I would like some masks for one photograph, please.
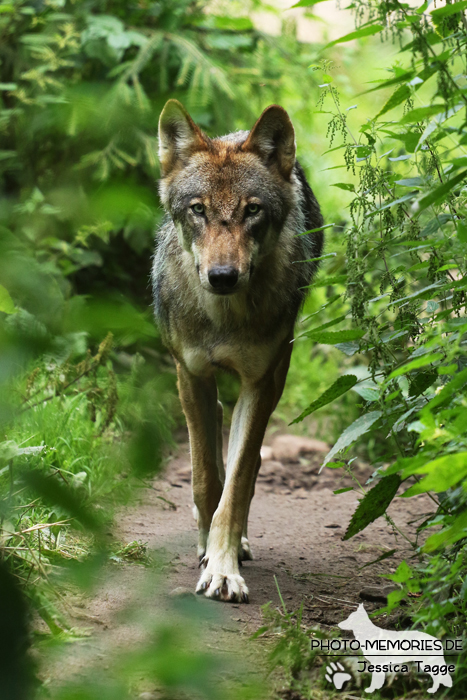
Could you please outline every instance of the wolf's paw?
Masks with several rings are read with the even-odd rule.
[[[344,683],[351,678],[351,675],[345,672],[344,666],[338,662],[337,663],[331,662],[326,668],[326,673],[325,677],[328,682],[332,683],[338,691],[343,687]]]
[[[198,594],[204,594],[206,597],[222,601],[244,603],[249,603],[249,591],[243,578],[237,573],[222,574],[211,570],[209,563],[206,559],[200,563],[206,567],[202,573],[197,585],[196,590]]]
[[[247,537],[242,537],[241,542],[241,548],[239,556],[239,561],[246,561],[253,560],[254,558],[249,542]]]

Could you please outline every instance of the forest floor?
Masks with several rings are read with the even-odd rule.
[[[193,594],[199,574],[196,552],[196,526],[192,513],[189,452],[186,434],[181,434],[178,446],[173,452],[162,475],[141,490],[139,503],[120,510],[109,538],[124,544],[137,540],[146,543],[159,566],[147,567],[132,563],[109,563],[97,588],[85,597],[70,591],[66,597],[77,627],[86,635],[71,644],[39,653],[40,677],[52,689],[63,681],[65,667],[67,680],[84,677],[93,667],[113,674],[121,655],[136,648],[167,625],[175,626],[184,635],[191,638],[197,649],[222,657],[236,656],[237,668],[226,672],[238,677],[238,667],[245,680],[253,679],[269,698],[280,689],[280,675],[272,675],[267,681],[267,652],[271,647],[271,636],[250,640],[251,635],[263,624],[262,606],[271,601],[273,606],[280,606],[275,577],[288,611],[296,610],[303,601],[303,624],[333,628],[363,601],[368,612],[383,607],[390,582],[380,575],[394,572],[400,560],[414,556],[409,540],[414,540],[416,527],[425,513],[432,511],[427,496],[393,500],[388,512],[397,530],[382,517],[347,542],[341,539],[358,502],[355,489],[335,496],[334,490],[353,485],[349,476],[342,476],[342,470],[326,469],[318,475],[326,445],[318,441],[285,434],[275,425],[266,436],[262,465],[250,514],[249,537],[255,560],[244,563],[242,572],[250,591],[250,605],[218,603]],[[148,700],[161,697],[157,688],[142,678],[134,684],[134,697]],[[355,472],[362,484],[373,471],[366,465],[356,465]],[[394,555],[370,566],[364,566],[394,548]]]

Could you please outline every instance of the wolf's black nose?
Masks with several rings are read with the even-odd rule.
[[[209,282],[216,292],[223,293],[227,293],[235,287],[238,279],[238,272],[234,267],[228,266],[217,266],[208,271],[208,278]]]

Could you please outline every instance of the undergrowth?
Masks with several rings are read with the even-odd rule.
[[[1,574],[6,563],[56,637],[68,628],[55,575],[61,565],[91,559],[90,552],[144,561],[141,544],[128,543],[112,554],[102,543],[102,532],[116,505],[161,464],[175,409],[175,376],[151,319],[148,281],[155,226],[161,215],[154,183],[158,175],[156,117],[167,97],[177,97],[188,106],[197,123],[213,135],[250,125],[267,103],[282,102],[291,111],[308,171],[315,155],[319,119],[329,120],[329,172],[346,173],[323,198],[337,217],[326,211],[328,247],[297,335],[293,364],[279,415],[289,422],[291,412],[300,413],[292,429],[309,431],[308,415],[334,445],[324,462],[351,472],[355,452],[370,460],[376,470],[345,535],[349,539],[382,514],[402,488],[405,497],[428,492],[433,506],[413,546],[420,562],[396,571],[398,590],[389,597],[387,613],[402,605],[414,624],[441,637],[463,635],[466,625],[467,456],[466,259],[466,22],[463,2],[415,7],[396,1],[354,0],[357,30],[321,50],[297,42],[292,30],[275,40],[258,30],[247,15],[266,6],[255,0],[235,11],[206,12],[203,2],[44,2],[0,2],[0,173],[3,198],[0,207],[0,464]],[[175,628],[158,629],[149,651],[136,660],[171,690],[218,697],[215,683],[204,686],[203,669],[213,665],[202,653],[192,656]],[[385,77],[349,103],[340,81],[340,44],[373,36],[382,48],[392,41],[400,48]],[[269,630],[280,637],[274,662],[284,665],[292,688],[311,694],[315,666],[322,680],[325,671],[308,652],[309,635],[298,614],[270,611]],[[100,681],[76,692],[69,686],[62,698],[129,697],[127,676],[108,689]],[[458,664],[454,692],[465,695],[465,661]],[[388,95],[376,115],[369,110],[381,91]],[[186,664],[194,679],[180,676],[179,663]],[[316,115],[311,113],[318,88],[321,93]],[[311,178],[322,202],[318,175]]]
[[[318,280],[329,280],[323,313],[331,303],[341,312],[329,321],[325,313],[312,318],[304,335],[314,342],[338,348],[346,359],[340,376],[293,421],[298,422],[354,390],[361,396],[360,415],[340,434],[322,465],[351,470],[354,452],[365,455],[375,469],[343,538],[348,540],[385,513],[393,498],[429,494],[431,511],[417,529],[420,540],[412,543],[416,564],[403,562],[392,578],[399,588],[389,595],[386,614],[409,602],[404,615],[415,626],[441,638],[458,637],[465,641],[467,568],[464,549],[467,538],[467,323],[466,310],[467,270],[466,177],[467,173],[466,68],[467,23],[463,3],[448,3],[442,7],[412,6],[397,1],[358,0],[353,3],[357,29],[325,47],[372,35],[400,45],[399,57],[387,71],[390,75],[365,91],[390,90],[390,95],[375,114],[359,122],[352,111],[359,105],[344,105],[334,79],[335,65],[327,58],[312,66],[321,77],[320,111],[328,115],[329,148],[341,153],[341,167],[348,176],[335,184],[348,199],[348,221],[342,228],[343,249],[322,258],[337,256],[342,264],[322,273]],[[458,658],[452,696],[464,697],[466,676],[465,652]],[[313,6],[313,0],[299,5]]]
[[[37,612],[44,620],[53,634],[60,634],[70,627],[70,620],[62,604],[62,597],[57,575],[59,567],[88,560],[95,551],[107,552],[106,558],[149,563],[146,547],[137,541],[109,551],[102,537],[103,529],[111,524],[115,508],[135,497],[135,487],[144,477],[155,473],[161,462],[162,448],[170,439],[171,420],[165,414],[167,407],[164,391],[157,394],[153,385],[141,381],[141,359],[135,358],[131,372],[117,377],[112,360],[112,335],[108,334],[93,354],[80,345],[68,354],[60,356],[51,352],[32,371],[15,379],[9,388],[17,418],[0,446],[1,538],[2,557],[18,578]],[[146,447],[147,453],[134,470],[135,444],[137,453]],[[149,414],[146,393],[152,397],[152,410]],[[144,435],[151,432],[149,445],[144,443]]]

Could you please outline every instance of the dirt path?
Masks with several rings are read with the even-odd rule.
[[[106,579],[81,606],[77,613],[77,625],[89,628],[90,636],[55,656],[48,656],[41,675],[53,684],[60,681],[65,661],[68,675],[84,675],[92,662],[101,663],[105,669],[114,654],[143,642],[154,626],[168,620],[177,625],[191,625],[176,606],[188,601],[194,610],[196,634],[207,649],[220,653],[249,648],[250,666],[244,673],[263,676],[265,669],[264,645],[261,641],[247,642],[248,637],[262,624],[261,606],[270,601],[279,606],[275,575],[288,610],[294,610],[304,601],[304,620],[307,624],[336,625],[363,599],[368,611],[384,606],[385,581],[379,574],[393,572],[400,560],[413,554],[410,545],[381,518],[351,540],[343,542],[341,538],[358,502],[356,490],[334,496],[333,491],[351,485],[349,477],[342,479],[341,470],[326,469],[318,475],[325,445],[302,438],[276,435],[265,439],[263,464],[251,510],[249,534],[255,560],[244,564],[242,573],[250,590],[250,605],[222,604],[192,595],[199,575],[196,553],[196,526],[193,519],[188,444],[183,442],[169,461],[164,476],[142,491],[140,504],[123,510],[116,521],[113,536],[123,543],[139,540],[146,542],[163,564],[161,574],[134,564],[109,566]],[[418,517],[431,510],[425,496],[409,499],[396,499],[389,509],[389,514],[399,530],[413,540]],[[160,696],[143,682],[135,691],[135,697],[150,698]],[[397,550],[394,556],[368,567],[361,568],[391,549]],[[364,484],[372,469],[362,467],[356,470]]]

